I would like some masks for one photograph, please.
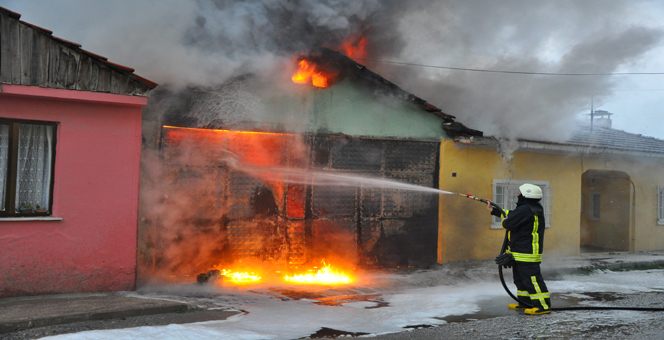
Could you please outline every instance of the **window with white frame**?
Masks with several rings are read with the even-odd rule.
[[[507,180],[494,180],[493,185],[493,201],[503,208],[511,210],[515,208],[518,198],[519,192],[518,187],[525,183],[529,183],[537,185],[542,189],[543,197],[540,202],[544,209],[546,224],[546,228],[550,227],[551,223],[550,200],[551,202],[551,190],[548,182],[540,181]],[[494,216],[492,220],[492,228],[502,228],[500,218]]]
[[[658,218],[657,223],[660,225],[664,225],[664,186],[659,186],[658,189]]]

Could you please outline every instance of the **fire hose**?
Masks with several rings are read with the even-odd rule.
[[[551,311],[563,311],[586,310],[620,310],[643,311],[664,311],[664,308],[646,307],[616,306],[578,306],[574,307],[564,307],[550,308]],[[519,304],[528,308],[536,307],[530,302],[520,299],[511,292],[506,283],[504,278],[502,265],[498,265],[499,278],[504,289],[511,298]],[[501,207],[495,203],[489,200],[480,198],[470,194],[460,194],[458,195],[490,205],[502,211]],[[505,254],[508,244],[508,231],[506,230],[505,235],[499,256]]]

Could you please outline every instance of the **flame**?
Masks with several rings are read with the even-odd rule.
[[[331,264],[327,264],[324,259],[322,262],[323,266],[317,270],[310,270],[306,273],[302,274],[286,275],[282,279],[288,283],[301,284],[309,284],[332,285],[348,284],[353,282],[353,279],[345,273],[337,269],[332,268]]]
[[[330,77],[321,71],[315,63],[305,58],[301,58],[298,63],[298,68],[291,78],[294,83],[299,84],[306,84],[311,83],[314,87],[321,88],[325,88],[329,87],[330,83]]]
[[[344,54],[350,58],[354,60],[365,59],[367,55],[366,49],[367,45],[367,41],[366,37],[361,36],[356,38],[350,38],[344,41],[341,45],[341,49]]]
[[[220,271],[222,276],[224,277],[224,281],[229,281],[232,283],[240,285],[258,283],[262,281],[262,276],[254,272],[243,272],[235,271],[228,269],[221,269]]]

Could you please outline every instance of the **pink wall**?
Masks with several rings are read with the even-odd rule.
[[[58,122],[53,200],[53,217],[61,217],[63,221],[27,221],[13,222],[0,219],[0,296],[64,292],[130,290],[135,287],[137,221],[141,135],[141,106],[145,104],[145,98],[105,94],[100,100],[96,94],[80,91],[39,89],[32,87],[3,85],[0,91],[0,117],[50,121]]]

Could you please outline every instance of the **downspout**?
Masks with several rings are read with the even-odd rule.
[[[443,213],[442,211],[444,202],[444,198],[440,193],[438,201],[438,222],[437,242],[436,253],[436,262],[439,264],[443,264],[444,259],[443,254],[444,247],[443,228]],[[443,169],[443,165],[445,142],[445,137],[440,139],[439,147],[438,162],[438,189],[444,187],[444,182],[443,184],[444,177],[442,174]]]

